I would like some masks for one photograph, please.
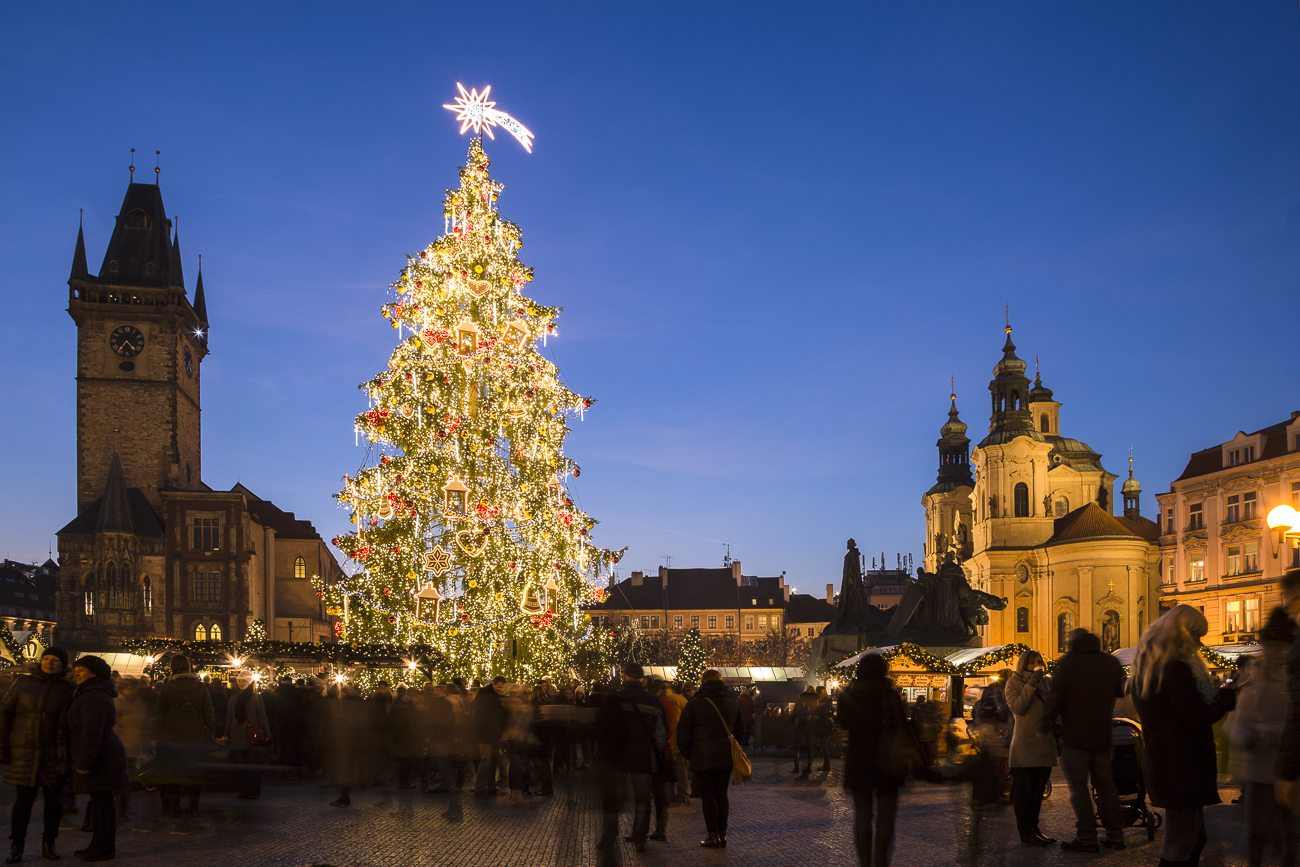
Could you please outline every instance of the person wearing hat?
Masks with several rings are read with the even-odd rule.
[[[22,860],[27,829],[38,792],[44,796],[44,830],[42,838],[42,856],[52,860],[59,857],[55,845],[63,809],[59,791],[67,778],[68,770],[60,748],[61,733],[74,688],[67,678],[68,653],[61,646],[45,649],[35,673],[19,676],[0,702],[0,764],[4,765],[3,780],[17,789],[11,819],[11,849],[5,863],[17,863]]]
[[[89,846],[73,853],[80,860],[88,862],[113,859],[115,855],[116,815],[113,790],[130,785],[124,746],[113,730],[116,722],[115,691],[109,665],[99,656],[85,656],[74,663],[74,675],[77,685],[66,716],[69,741],[68,754],[72,771],[73,793],[90,795],[90,821],[92,836]]]

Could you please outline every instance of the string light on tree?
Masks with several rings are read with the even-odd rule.
[[[676,673],[677,680],[684,683],[698,683],[700,677],[705,669],[707,662],[700,632],[697,628],[691,628],[683,638]]]
[[[503,185],[491,179],[481,136],[499,125],[531,150],[532,133],[493,105],[488,92],[461,88],[453,109],[463,131],[474,131],[458,188],[448,191],[443,201],[444,235],[409,257],[381,311],[399,338],[383,370],[361,386],[368,408],[356,417],[355,430],[370,443],[367,459],[336,497],[351,513],[353,529],[333,542],[351,561],[352,574],[335,585],[319,584],[329,608],[348,612],[341,640],[431,645],[454,673],[474,678],[500,674],[519,680],[571,675],[582,643],[594,640],[595,628],[582,606],[601,595],[600,579],[624,553],[594,547],[591,532],[597,523],[582,511],[564,484],[580,470],[562,451],[570,420],[590,408],[593,400],[575,394],[562,382],[555,364],[539,353],[538,339],[555,334],[558,308],[542,305],[523,294],[534,273],[518,259],[523,234],[496,211]]]

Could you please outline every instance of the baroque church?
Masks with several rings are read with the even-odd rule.
[[[165,211],[160,186],[133,182],[133,173],[98,274],[89,272],[83,231],[79,229],[68,287],[68,312],[77,327],[76,390],[77,516],[58,532],[57,641],[75,651],[116,652],[121,640],[157,636],[198,640],[240,640],[256,619],[262,621],[270,638],[294,641],[334,640],[335,630],[311,581],[317,575],[331,582],[342,574],[339,565],[313,526],[239,485],[228,491],[214,490],[202,481],[200,373],[209,352],[209,324],[201,270],[189,296],[183,273],[179,237]]]
[[[1100,455],[1083,442],[1061,434],[1060,403],[1037,375],[1029,381],[1026,363],[1017,356],[1008,323],[1005,344],[990,381],[991,413],[987,435],[972,448],[958,412],[955,393],[938,441],[939,465],[937,481],[923,496],[927,534],[925,569],[934,573],[948,558],[962,565],[971,586],[1007,600],[1005,610],[989,612],[990,623],[983,628],[982,644],[992,646],[1021,642],[1052,656],[1066,652],[1069,632],[1080,626],[1098,635],[1107,651],[1135,645],[1146,624],[1159,614],[1159,526],[1140,514],[1140,485],[1133,476],[1131,456],[1127,480],[1121,485],[1122,515],[1113,515],[1115,475],[1104,468]]]

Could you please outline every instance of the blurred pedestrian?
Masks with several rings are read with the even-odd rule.
[[[502,676],[495,676],[489,686],[480,688],[474,699],[472,708],[475,727],[475,739],[478,747],[480,762],[477,769],[475,785],[475,795],[481,797],[495,796],[498,792],[497,774],[501,753],[501,743],[509,717],[509,712],[501,697],[506,691],[506,679]]]
[[[41,855],[49,861],[59,858],[55,844],[63,811],[60,790],[68,778],[67,753],[63,738],[67,714],[75,689],[67,676],[68,652],[60,647],[49,647],[41,656],[38,667],[33,673],[17,676],[0,702],[0,764],[4,765],[3,782],[16,786],[16,794],[11,816],[11,849],[5,863],[20,863],[23,858],[26,834],[37,793],[43,794],[44,820]]]
[[[419,767],[424,755],[423,730],[420,709],[413,700],[406,686],[400,685],[389,712],[392,740],[392,752],[398,766],[398,789],[416,788],[411,778],[420,779]]]
[[[859,661],[852,683],[840,693],[837,720],[848,733],[848,743],[844,766],[844,787],[852,792],[855,811],[854,834],[859,863],[864,867],[887,867],[891,858],[900,786],[904,781],[877,761],[882,739],[889,736],[892,730],[907,728],[906,712],[902,700],[888,677],[888,663],[880,654],[869,654]]]
[[[811,769],[813,738],[813,719],[816,707],[815,691],[812,686],[807,686],[802,693],[797,696],[792,709],[793,727],[794,773],[807,777]],[[806,758],[802,773],[800,769],[800,754]]]
[[[816,700],[813,715],[812,735],[823,760],[820,769],[823,773],[831,772],[831,749],[830,745],[833,732],[833,703],[825,688],[818,686],[816,693]]]
[[[162,792],[166,812],[175,822],[172,833],[187,834],[193,831],[198,821],[198,812],[202,786],[206,776],[202,769],[215,745],[216,721],[211,694],[205,684],[192,673],[190,659],[177,653],[171,660],[172,677],[163,684],[159,692],[153,728],[161,777],[163,781]],[[188,799],[188,809],[182,814],[180,803],[183,795]]]
[[[229,760],[240,767],[236,774],[238,784],[237,799],[259,799],[261,790],[261,770],[267,746],[273,742],[273,733],[262,696],[258,692],[251,672],[241,671],[237,677],[238,690],[227,706],[227,717],[224,728],[226,735],[221,741],[229,745]]]
[[[1139,639],[1132,662],[1130,689],[1144,728],[1143,776],[1152,805],[1165,808],[1165,837],[1161,864],[1197,867],[1207,839],[1203,815],[1203,806],[1220,803],[1213,724],[1236,706],[1236,691],[1231,687],[1218,688],[1199,649],[1209,626],[1204,615],[1194,606],[1179,604],[1152,623]]]
[[[364,742],[366,757],[364,764],[365,778],[365,785],[380,785],[382,776],[388,770],[393,758],[393,732],[390,714],[394,698],[390,684],[384,680],[379,680],[374,691],[365,701],[367,713],[367,736]]]
[[[1037,732],[1052,737],[1054,724],[1059,717],[1061,744],[1059,762],[1070,792],[1070,799],[1076,821],[1076,838],[1059,844],[1063,850],[1078,852],[1099,852],[1097,814],[1106,830],[1106,838],[1099,844],[1114,849],[1125,849],[1118,794],[1112,773],[1112,718],[1116,699],[1123,694],[1125,675],[1123,667],[1115,657],[1101,651],[1100,639],[1081,627],[1071,633],[1069,651],[1059,659],[1054,670],[1051,689],[1037,723]],[[1096,794],[1096,808],[1089,787],[1089,779]]]
[[[294,686],[290,676],[280,677],[278,685],[262,694],[265,709],[270,727],[277,734],[271,747],[284,769],[284,777],[291,781],[300,779],[304,761],[304,718],[308,702],[305,688]]]
[[[743,745],[748,745],[750,737],[754,728],[755,707],[753,697],[749,690],[741,689],[737,698],[737,703],[742,715],[745,726],[745,738],[742,742]]]
[[[66,715],[69,760],[72,770],[72,784],[74,793],[90,795],[89,815],[92,837],[87,848],[73,852],[77,858],[88,863],[115,858],[116,812],[113,800],[113,791],[129,784],[124,747],[114,731],[116,717],[115,702],[116,692],[112,685],[110,666],[101,657],[85,656],[74,663],[74,675],[77,685]]]
[[[1282,809],[1275,801],[1276,761],[1287,708],[1286,656],[1296,637],[1295,626],[1281,607],[1275,609],[1257,638],[1264,651],[1251,665],[1246,679],[1238,694],[1238,702],[1231,735],[1231,762],[1233,777],[1243,782],[1248,867],[1261,867],[1266,849],[1270,843],[1279,851],[1282,867],[1295,867],[1300,853],[1300,831],[1297,827],[1297,818],[1291,811]]]
[[[134,782],[139,767],[151,753],[148,743],[151,707],[147,700],[153,696],[144,678],[128,677],[120,678],[117,688],[120,692],[116,700],[117,721],[115,731],[123,742],[128,769],[128,775]],[[116,791],[114,797],[119,822],[130,819],[129,806],[132,786],[128,785]]]
[[[710,669],[701,674],[701,687],[688,702],[678,723],[676,734],[679,751],[688,759],[693,776],[694,790],[700,800],[706,827],[706,838],[700,845],[706,848],[726,848],[729,813],[728,788],[733,769],[731,738],[744,735],[744,722],[737,703],[718,671]]]
[[[662,704],[643,686],[644,669],[639,665],[631,662],[623,667],[623,687],[618,691],[604,696],[598,709],[599,755],[603,825],[603,833],[598,846],[598,856],[608,863],[617,863],[618,817],[629,788],[634,802],[632,833],[626,839],[633,844],[638,852],[645,852],[649,832],[651,785],[651,776],[658,768],[667,740]]]
[[[929,699],[924,691],[917,695],[916,700],[910,711],[910,721],[924,761],[927,767],[934,765],[937,760],[937,749],[938,739],[944,728],[941,709],[937,703]]]
[[[365,742],[369,736],[370,712],[357,689],[351,684],[340,683],[331,688],[332,695],[319,702],[321,723],[318,742],[330,784],[339,789],[339,797],[329,805],[342,808],[351,807],[350,792],[352,788],[365,784],[370,776],[366,765],[369,755]]]
[[[594,715],[588,712],[594,709],[592,704],[589,700],[588,692],[581,684],[574,689],[574,706],[584,711],[575,714],[575,720],[580,720],[574,724],[574,737],[581,756],[578,770],[586,770],[592,765],[594,758],[594,724],[589,718]]]
[[[1027,650],[1020,654],[1014,670],[1005,687],[1005,697],[1009,711],[1014,715],[1014,725],[1009,755],[1009,763],[1012,779],[1012,800],[1021,843],[1025,846],[1049,846],[1056,842],[1039,831],[1039,819],[1043,797],[1056,759],[1055,737],[1049,734],[1040,734],[1037,725],[1050,692],[1051,681],[1046,674],[1044,659],[1037,651]]]

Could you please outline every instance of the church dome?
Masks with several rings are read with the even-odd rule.
[[[950,396],[952,403],[948,416],[948,420],[941,428],[940,433],[942,438],[949,439],[956,435],[964,435],[967,430],[967,425],[960,420],[957,409],[955,405],[955,393]]]
[[[1142,489],[1138,481],[1130,475],[1130,477],[1122,484],[1121,492],[1126,495],[1140,493]]]
[[[1004,356],[995,366],[993,370],[994,377],[999,377],[1005,374],[1023,374],[1027,368],[1026,362],[1018,358],[1015,354],[1016,347],[1011,338],[1011,330],[1009,325],[1006,330],[1007,337],[1003,349]]]

